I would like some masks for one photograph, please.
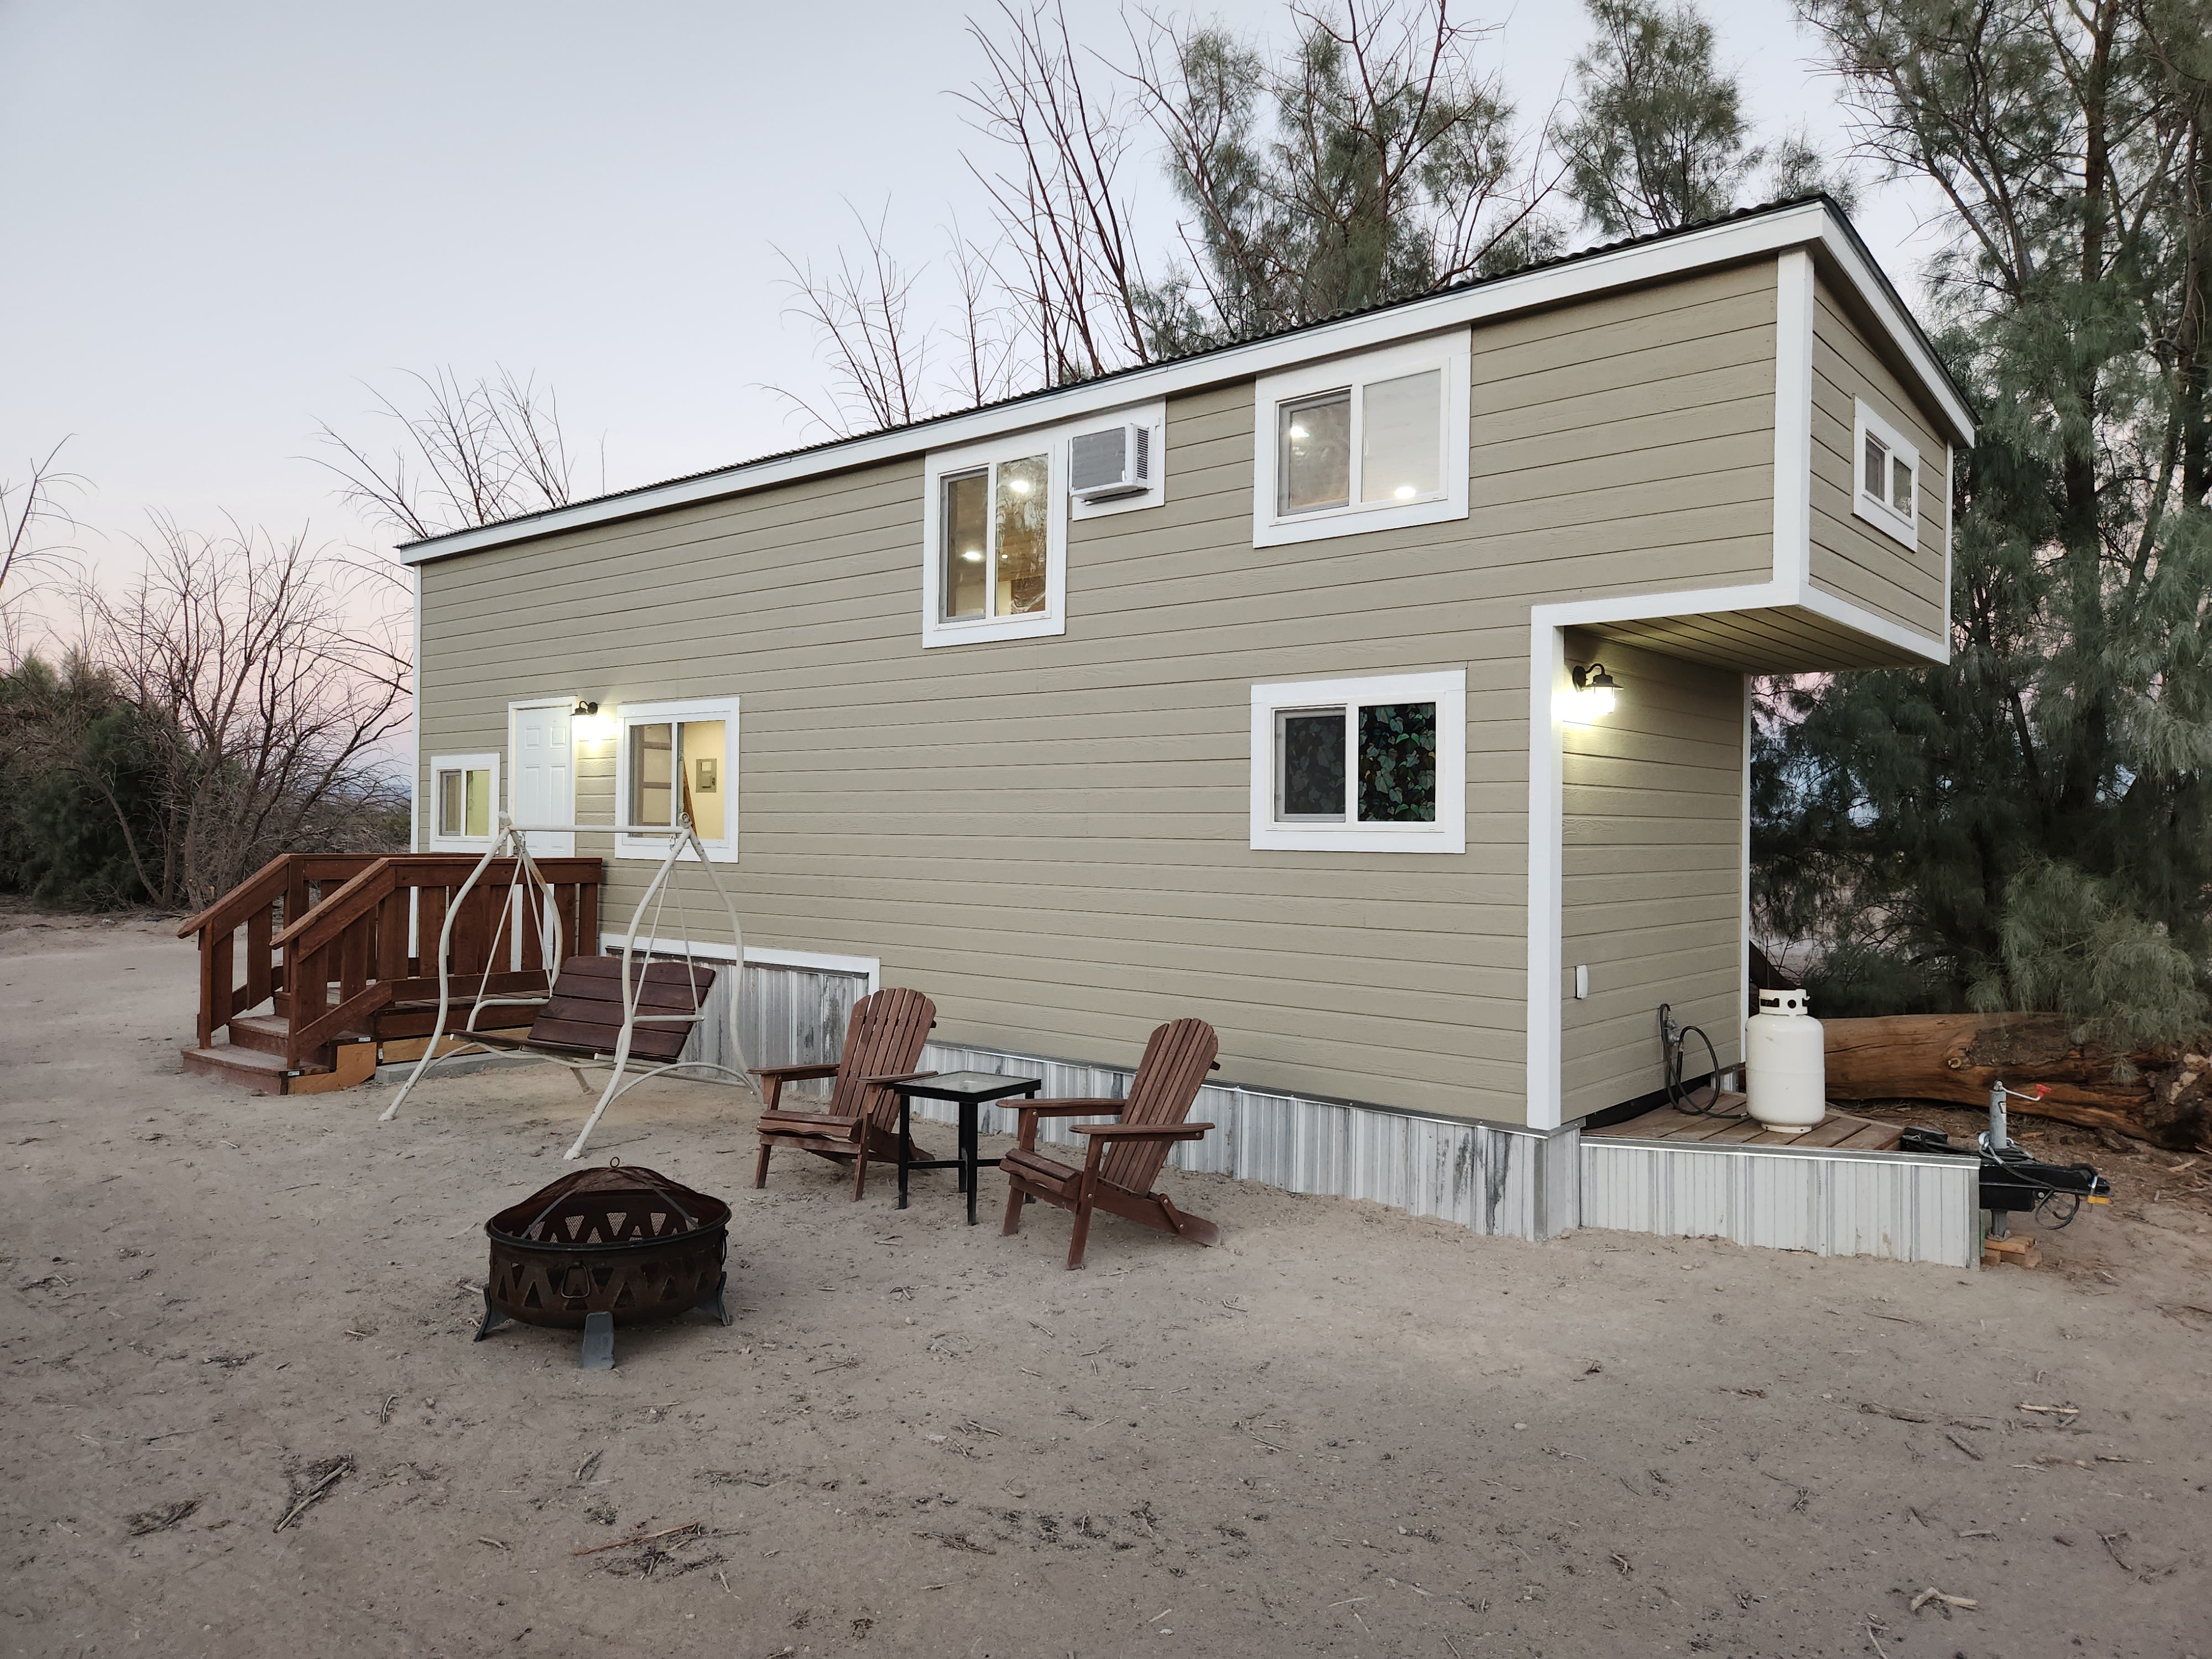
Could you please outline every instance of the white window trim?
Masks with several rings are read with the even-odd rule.
[[[1251,689],[1250,846],[1255,849],[1448,854],[1465,852],[1466,769],[1466,670],[1462,669],[1254,685]],[[1276,768],[1275,731],[1277,711],[1321,705],[1433,702],[1437,705],[1437,819],[1431,823],[1280,823],[1274,817]]]
[[[1471,334],[1463,328],[1449,334],[1261,377],[1255,381],[1253,545],[1261,547],[1334,538],[1395,527],[1465,520],[1468,515]],[[1444,391],[1439,495],[1412,502],[1363,503],[1357,501],[1362,385],[1430,370],[1441,368]],[[1283,403],[1347,387],[1352,389],[1352,502],[1344,507],[1287,515],[1277,514],[1277,408]]]
[[[1091,502],[1069,498],[1069,517],[1076,522],[1164,505],[1166,499],[1166,407],[1164,399],[1156,399],[1148,404],[1069,423],[1059,441],[1065,460],[1074,436],[1127,423],[1149,428],[1152,477],[1144,491]]]
[[[1059,635],[1066,633],[1065,598],[1067,531],[1066,444],[1073,428],[1055,428],[929,455],[925,465],[924,505],[922,643],[925,648],[990,641]],[[1046,605],[1042,612],[949,621],[941,617],[942,489],[945,478],[988,465],[1036,456],[1042,453],[1048,459]]]
[[[726,697],[623,703],[616,712],[615,815],[618,824],[628,823],[630,733],[633,724],[722,720],[726,729],[722,786],[725,792],[725,835],[715,842],[702,839],[710,862],[735,862],[738,858],[739,809],[742,797],[742,775],[739,761],[739,699],[735,695]],[[667,838],[651,835],[632,836],[617,832],[614,855],[619,859],[659,861],[667,856]]]
[[[1853,514],[1912,551],[1917,552],[1917,525],[1920,499],[1924,490],[1919,450],[1862,398],[1855,400],[1855,425],[1850,459]],[[1871,434],[1888,449],[1893,458],[1904,458],[1913,471],[1915,510],[1911,514],[1899,513],[1891,503],[1887,492],[1877,497],[1866,489],[1864,462],[1865,442]]]
[[[478,753],[447,753],[431,756],[425,781],[428,850],[434,852],[482,852],[494,844],[499,815],[505,810],[501,791],[503,766],[502,758],[495,750]],[[439,833],[438,776],[441,771],[487,769],[490,772],[489,788],[493,834],[483,836],[443,836]]]

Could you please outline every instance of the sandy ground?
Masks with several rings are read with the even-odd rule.
[[[1176,1201],[1224,1224],[1214,1251],[1102,1220],[1085,1273],[1063,1273],[1066,1218],[1036,1210],[1018,1239],[961,1225],[948,1173],[920,1177],[915,1207],[897,1212],[887,1182],[854,1205],[830,1165],[780,1160],[765,1193],[749,1188],[748,1113],[726,1090],[673,1085],[630,1096],[599,1146],[732,1200],[736,1319],[623,1335],[614,1372],[579,1373],[573,1337],[514,1327],[472,1345],[486,1216],[554,1176],[583,1101],[562,1074],[454,1079],[380,1126],[380,1090],[287,1099],[248,1096],[177,1072],[191,1014],[192,955],[154,923],[49,923],[0,915],[1,1523],[12,1556],[0,1586],[0,1650],[25,1655],[1111,1655],[2001,1656],[2212,1654],[2206,1367],[2212,1348],[2212,1226],[2185,1172],[2124,1174],[2120,1203],[2045,1243],[2050,1267],[1970,1273],[1590,1231],[1537,1247],[1218,1178],[1170,1176]],[[696,1523],[657,1541],[580,1551]],[[277,1522],[342,1469],[287,1529]]]

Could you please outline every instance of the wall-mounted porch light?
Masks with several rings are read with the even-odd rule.
[[[1615,708],[1617,683],[1601,662],[1594,662],[1585,666],[1577,666],[1573,671],[1573,678],[1577,689],[1589,696],[1591,712],[1601,715],[1612,713]]]
[[[573,706],[572,732],[577,740],[587,742],[603,741],[612,736],[614,723],[611,716],[600,716],[599,702],[578,697]]]
[[[1572,665],[1570,671],[1574,690],[1562,696],[1561,718],[1571,724],[1585,724],[1609,714],[1615,709],[1618,684],[1601,662]]]

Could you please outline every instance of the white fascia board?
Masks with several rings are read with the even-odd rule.
[[[415,564],[737,495],[774,485],[1078,420],[1135,404],[1486,320],[1497,315],[1583,299],[1612,289],[1690,274],[1698,270],[1820,242],[1913,370],[1918,390],[1945,413],[1960,442],[1972,441],[1972,418],[1848,229],[1819,201],[1743,220],[1725,222],[1655,243],[1620,249],[1276,337],[1066,388],[1033,399],[852,440],[804,453],[743,465],[707,475],[410,544],[396,552],[402,563]]]
[[[1942,412],[1951,430],[1946,435],[1960,446],[1972,447],[1976,429],[1972,415],[1951,386],[1947,374],[1855,238],[1839,220],[1822,210],[1819,241],[1911,368],[1918,384],[1915,388]]]

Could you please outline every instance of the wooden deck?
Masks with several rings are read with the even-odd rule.
[[[1787,1134],[1763,1128],[1746,1115],[1747,1100],[1742,1094],[1723,1094],[1711,1115],[1694,1115],[1668,1106],[1607,1127],[1583,1130],[1585,1139],[1620,1138],[1688,1143],[1878,1152],[1896,1150],[1901,1140],[1901,1127],[1860,1118],[1831,1109],[1819,1126],[1798,1134]]]

